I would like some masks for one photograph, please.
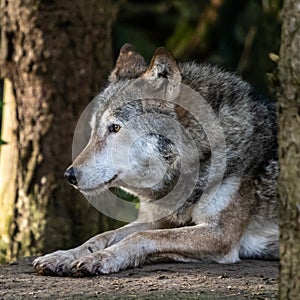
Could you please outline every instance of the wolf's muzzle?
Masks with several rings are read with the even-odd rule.
[[[74,169],[71,165],[71,167],[67,168],[64,174],[64,176],[69,183],[73,185],[77,185],[78,183],[77,179],[76,178]]]

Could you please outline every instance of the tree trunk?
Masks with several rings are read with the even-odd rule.
[[[49,1],[33,0],[23,1],[19,0],[1,1],[0,13],[1,43],[0,63],[1,77],[6,79],[6,95],[4,107],[3,128],[8,144],[1,147],[0,214],[0,252],[8,260],[18,257],[74,246],[99,231],[100,220],[99,213],[92,207],[73,189],[66,184],[63,177],[64,169],[70,164],[72,157],[71,151],[73,133],[80,113],[99,90],[111,66],[111,27],[115,12],[115,8],[111,1],[104,0],[90,1],[53,0]]]
[[[300,0],[285,0],[282,15],[282,37],[280,55],[280,61],[278,66],[279,74],[280,88],[278,100],[279,120],[279,140],[280,148],[279,153],[280,157],[281,171],[279,182],[279,190],[281,202],[280,217],[281,237],[281,249],[280,247],[281,261],[279,298],[283,300],[290,299],[299,299],[300,291],[300,186],[299,182],[300,172],[300,73],[300,58],[299,54],[300,36]]]

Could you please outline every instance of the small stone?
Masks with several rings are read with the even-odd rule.
[[[217,278],[222,279],[228,278],[228,276],[226,272],[224,273]]]

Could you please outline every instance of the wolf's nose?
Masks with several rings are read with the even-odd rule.
[[[70,168],[67,168],[64,174],[64,176],[69,183],[73,185],[77,185],[77,183],[78,183],[75,175],[74,168],[72,167],[68,167]]]

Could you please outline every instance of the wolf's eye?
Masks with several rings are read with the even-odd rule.
[[[121,126],[117,124],[113,124],[109,126],[108,129],[110,133],[114,132],[112,133],[117,133],[121,128]]]

